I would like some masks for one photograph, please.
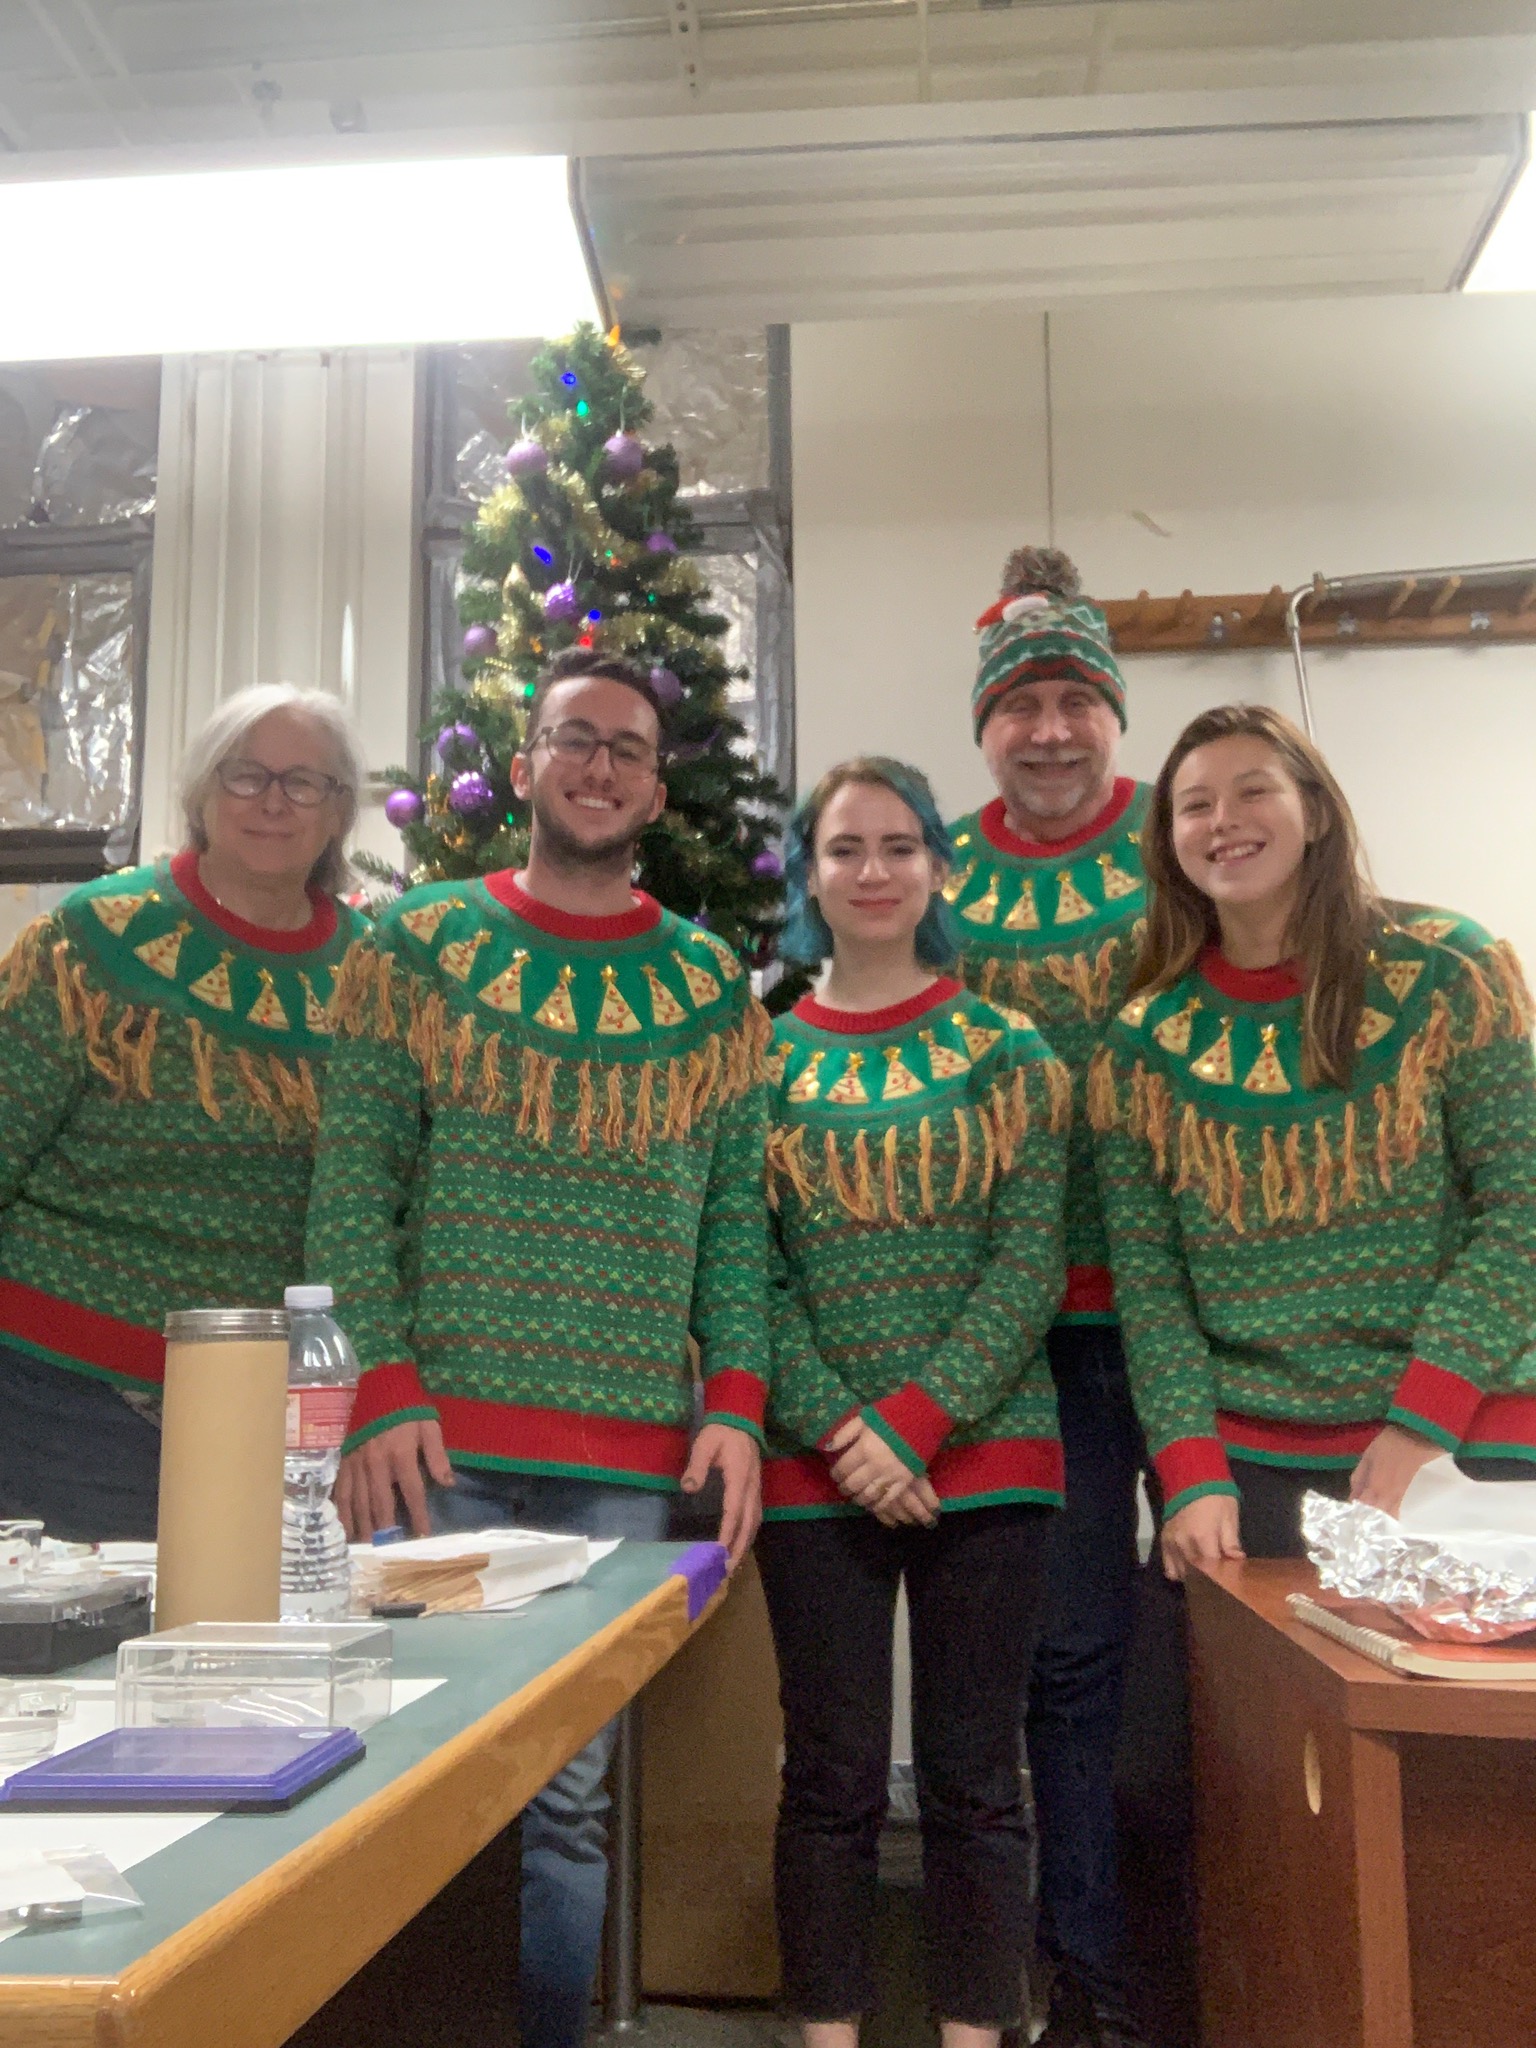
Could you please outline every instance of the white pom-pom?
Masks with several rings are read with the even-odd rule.
[[[1051,609],[1051,600],[1046,594],[1035,592],[1016,597],[1003,607],[1001,615],[1003,620],[1012,622],[1023,616]]]

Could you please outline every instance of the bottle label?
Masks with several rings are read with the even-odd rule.
[[[347,1433],[356,1388],[345,1386],[308,1386],[289,1389],[287,1397],[286,1447],[289,1452],[327,1451],[340,1448]]]

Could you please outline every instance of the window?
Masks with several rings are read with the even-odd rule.
[[[721,613],[731,620],[726,658],[748,676],[731,687],[732,708],[744,724],[761,765],[790,793],[794,787],[793,630],[790,531],[788,328],[746,331],[677,330],[624,337],[646,374],[646,393],[656,409],[645,435],[677,448],[684,496],[703,533],[699,552]],[[531,342],[429,351],[426,360],[424,479],[422,538],[424,588],[423,707],[447,684],[458,680],[462,633],[457,610],[458,564],[476,506],[501,479],[500,458],[515,435],[506,410],[525,386],[527,364],[542,344]]]
[[[13,882],[69,882],[130,862],[136,851],[155,484],[159,365],[50,364],[0,369],[0,878]]]

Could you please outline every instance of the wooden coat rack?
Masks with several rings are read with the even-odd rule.
[[[1134,598],[1108,601],[1104,607],[1116,653],[1175,653],[1262,650],[1291,646],[1306,729],[1314,730],[1305,661],[1307,647],[1414,646],[1536,641],[1536,560],[1327,578],[1320,574],[1290,593],[1277,584],[1266,592],[1206,596],[1185,590],[1176,597],[1154,597],[1144,590]]]

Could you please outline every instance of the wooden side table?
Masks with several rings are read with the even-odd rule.
[[[1317,1589],[1310,1565],[1253,1560],[1192,1574],[1188,1580],[1204,2048],[1531,2048],[1536,2041],[1536,1682],[1435,1680],[1397,1676],[1290,1618],[1287,1594]]]

